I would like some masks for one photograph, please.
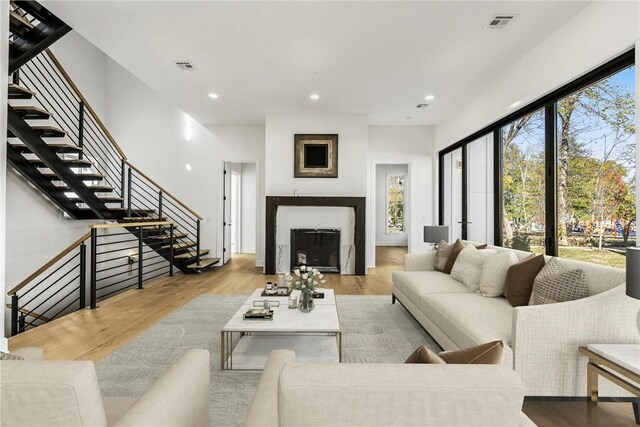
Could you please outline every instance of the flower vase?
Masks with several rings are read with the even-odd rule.
[[[312,292],[308,291],[302,291],[299,297],[298,309],[304,313],[308,313],[314,309],[314,301],[312,296]]]

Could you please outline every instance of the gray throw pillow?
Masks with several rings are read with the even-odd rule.
[[[568,270],[563,267],[557,258],[552,258],[540,271],[535,279],[530,300],[528,305],[536,305],[556,303],[581,299],[589,296],[589,291],[585,271],[581,269]]]
[[[15,355],[8,353],[0,351],[0,360],[24,360],[24,358],[20,356]]]
[[[452,253],[453,249],[453,245],[448,243],[442,240],[438,244],[437,250],[436,252],[434,266],[434,270],[439,271],[444,271],[446,264],[448,259]]]

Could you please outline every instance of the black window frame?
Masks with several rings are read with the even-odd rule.
[[[462,148],[462,239],[467,239],[468,197],[466,177],[468,172],[466,154],[468,144],[486,135],[493,134],[494,218],[494,246],[503,246],[502,235],[502,211],[503,207],[502,194],[503,163],[502,152],[502,128],[510,123],[539,110],[543,110],[545,119],[545,254],[552,256],[558,256],[557,227],[557,170],[556,163],[557,103],[563,98],[594,83],[610,76],[635,64],[635,46],[615,58],[509,114],[438,152],[439,160],[438,184],[439,188],[438,223],[444,226],[444,156],[458,149]]]

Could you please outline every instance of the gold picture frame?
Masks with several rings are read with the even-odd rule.
[[[294,134],[294,178],[338,178],[338,134]]]

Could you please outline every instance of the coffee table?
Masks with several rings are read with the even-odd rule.
[[[297,309],[288,309],[288,297],[269,296],[261,297],[262,288],[258,288],[252,294],[221,330],[221,370],[262,370],[271,351],[277,349],[289,349],[295,351],[297,362],[336,363],[341,362],[342,334],[335,299],[335,295],[332,289],[317,289],[325,294],[324,299],[314,299],[315,309],[308,313],[303,313]],[[271,307],[274,311],[274,320],[244,320],[243,316],[249,308],[253,307],[253,301],[265,299],[272,301],[278,301],[280,305]]]

